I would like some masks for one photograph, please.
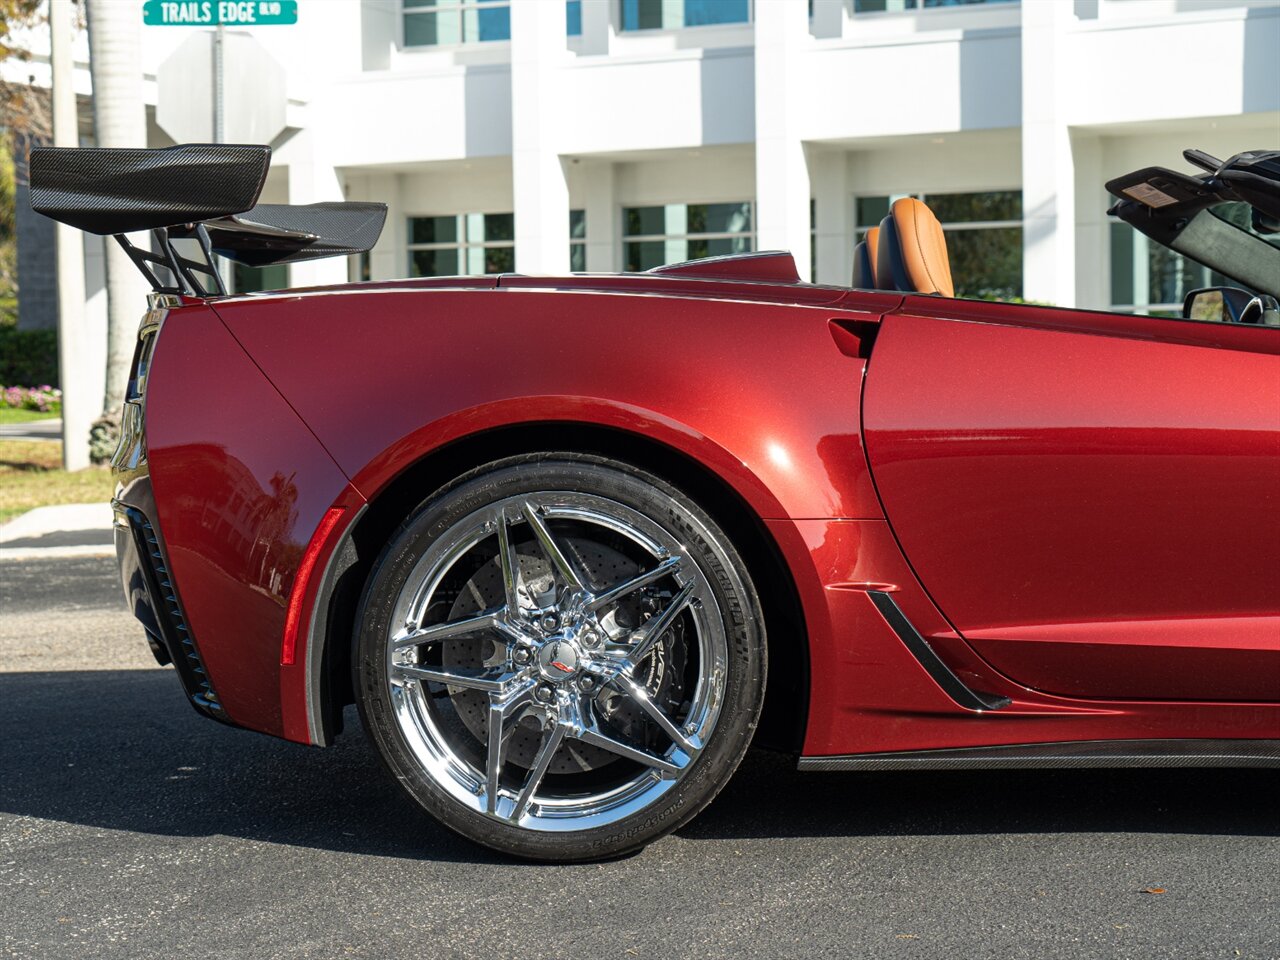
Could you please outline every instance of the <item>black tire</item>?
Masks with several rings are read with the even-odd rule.
[[[393,535],[376,564],[365,587],[354,641],[353,676],[362,723],[391,773],[427,811],[452,830],[480,844],[513,856],[549,861],[581,861],[609,858],[635,850],[687,823],[713,799],[737,767],[752,739],[763,701],[766,672],[764,621],[746,567],[730,540],[705,511],[673,485],[629,465],[597,456],[550,452],[497,461],[476,469],[435,491]],[[694,602],[677,617],[704,617],[679,637],[703,637],[703,623],[711,622],[726,656],[722,690],[708,736],[659,796],[629,815],[619,803],[616,821],[580,829],[539,830],[473,808],[443,786],[410,744],[403,726],[406,694],[392,684],[389,646],[409,581],[436,543],[481,511],[516,497],[552,496],[564,491],[608,500],[642,516],[682,544],[681,568],[691,559],[699,585],[715,603]],[[603,777],[633,761],[624,757],[600,761],[584,776]],[[576,739],[545,747],[548,757],[558,762],[570,743],[586,751]],[[419,694],[432,705],[456,688],[442,686],[437,692]],[[556,719],[529,716],[520,723],[544,723],[549,736]],[[662,644],[675,644],[675,625],[660,631]],[[519,773],[499,752],[495,770]],[[531,797],[548,776],[529,774]],[[514,554],[517,582],[528,557]],[[491,655],[501,658],[502,641],[489,639]],[[577,679],[570,695],[586,702]],[[658,783],[665,777],[636,767]],[[673,739],[669,755],[681,756]],[[590,643],[608,639],[597,631]],[[552,774],[562,779],[580,774]],[[499,743],[515,742],[504,734]]]

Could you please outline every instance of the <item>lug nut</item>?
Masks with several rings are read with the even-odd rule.
[[[525,647],[519,647],[514,651],[513,658],[515,663],[523,665],[529,663],[531,659],[531,653],[529,649]]]
[[[543,685],[538,687],[535,693],[535,697],[540,701],[546,703],[551,701],[554,696],[554,691],[552,687],[548,685]]]
[[[555,613],[548,613],[541,618],[541,625],[542,629],[549,632],[557,629],[559,625],[559,619]]]
[[[579,688],[584,692],[588,692],[595,688],[595,681],[593,677],[589,676],[583,676],[579,682]]]

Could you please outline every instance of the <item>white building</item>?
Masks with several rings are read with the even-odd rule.
[[[373,254],[358,263],[322,262],[291,267],[293,285],[367,276],[377,280],[432,273],[613,271],[735,250],[781,248],[794,251],[802,275],[821,283],[848,284],[855,241],[898,194],[923,195],[948,226],[958,289],[967,295],[1002,295],[1083,307],[1154,308],[1174,303],[1201,276],[1106,218],[1105,180],[1148,163],[1181,167],[1180,150],[1195,146],[1222,157],[1249,148],[1280,148],[1280,0],[568,0],[301,0],[298,25],[249,31],[282,67],[288,102],[264,201],[381,200],[390,205],[387,227]],[[145,26],[143,48],[152,147],[174,142],[155,121],[156,72],[193,30]],[[264,92],[230,78],[229,118]],[[241,271],[241,285],[284,283],[280,268],[266,278]]]

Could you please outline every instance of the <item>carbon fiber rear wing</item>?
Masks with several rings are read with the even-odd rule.
[[[30,152],[30,203],[36,212],[91,233],[114,236],[156,291],[206,297],[227,292],[213,259],[214,254],[254,267],[360,253],[373,248],[385,221],[386,205],[374,203],[320,203],[302,206],[257,203],[270,166],[271,148],[259,145],[190,144],[161,149],[41,148]],[[124,234],[151,231],[152,250],[134,246]],[[184,255],[174,241],[194,240],[200,252]]]

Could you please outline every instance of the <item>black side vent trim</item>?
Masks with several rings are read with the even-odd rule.
[[[903,613],[890,594],[880,591],[867,591],[870,598],[892,628],[912,654],[949,697],[960,707],[973,712],[988,712],[1000,710],[1011,702],[1009,698],[972,690],[952,671]]]
[[[226,720],[225,712],[215,692],[181,608],[171,575],[167,567],[155,528],[142,512],[128,507],[127,514],[143,564],[144,575],[156,619],[164,635],[163,639],[186,690],[197,710],[218,719]]]

